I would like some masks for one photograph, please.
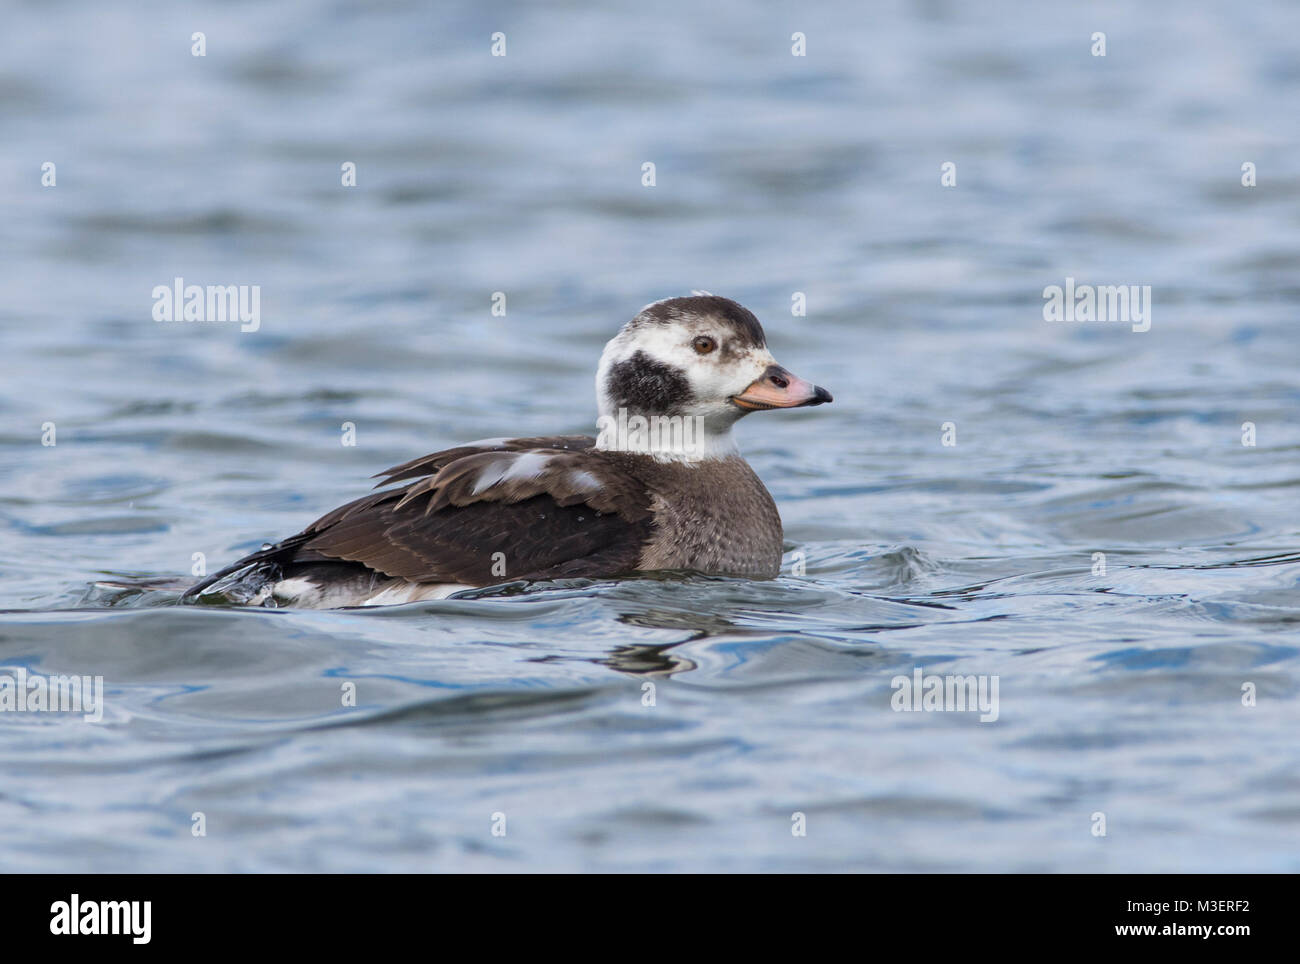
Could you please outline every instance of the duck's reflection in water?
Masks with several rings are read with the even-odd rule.
[[[633,644],[615,647],[606,656],[592,659],[596,663],[629,675],[644,677],[666,677],[695,669],[697,665],[693,660],[671,651],[681,645],[679,642],[659,645]]]
[[[685,638],[673,642],[650,644],[635,643],[616,646],[606,656],[594,658],[590,661],[630,675],[666,677],[696,669],[698,665],[693,659],[674,651],[685,644],[717,636],[764,635],[761,631],[743,629],[730,620],[715,614],[653,608],[647,608],[633,612],[619,613],[620,622],[636,627],[686,632]]]

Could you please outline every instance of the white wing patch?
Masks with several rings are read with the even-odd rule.
[[[516,454],[512,453],[492,462],[481,472],[473,487],[472,494],[477,495],[502,482],[517,481],[534,478],[541,474],[551,459],[551,455],[535,452],[526,452]]]
[[[512,438],[504,437],[481,439],[464,443],[455,447],[473,447],[489,449],[499,447],[513,440]]]
[[[588,471],[579,469],[570,470],[569,477],[570,482],[577,488],[589,491],[596,491],[602,488],[602,484],[598,478]]]

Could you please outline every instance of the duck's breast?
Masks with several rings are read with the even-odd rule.
[[[642,554],[640,569],[694,569],[704,572],[770,578],[779,573],[783,546],[783,530],[775,503],[759,478],[742,458],[737,457],[693,463],[660,463],[646,473],[654,514],[654,534]]]

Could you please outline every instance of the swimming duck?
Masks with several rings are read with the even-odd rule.
[[[433,453],[384,471],[377,491],[333,510],[294,536],[250,554],[189,588],[181,598],[190,601],[225,579],[224,596],[248,604],[322,608],[391,604],[444,597],[460,590],[510,581],[579,577],[604,578],[654,570],[689,570],[764,579],[778,574],[783,548],[782,524],[772,497],[739,452],[730,430],[739,419],[754,411],[819,405],[833,400],[829,392],[782,369],[767,349],[762,325],[750,311],[728,298],[699,294],[654,302],[643,309],[604,347],[596,375],[599,435],[488,439]]]

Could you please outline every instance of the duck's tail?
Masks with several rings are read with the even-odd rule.
[[[258,570],[258,581],[259,585],[279,577],[284,565],[288,563],[304,540],[300,535],[274,545],[268,545],[207,576],[186,590],[179,599],[182,603],[192,601],[213,585],[244,570]]]

